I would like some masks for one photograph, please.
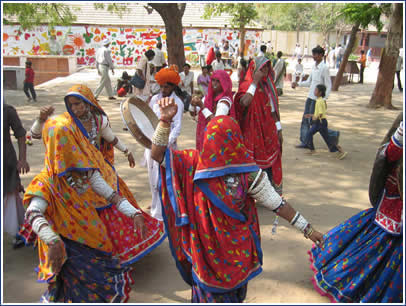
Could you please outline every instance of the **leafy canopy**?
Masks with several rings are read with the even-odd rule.
[[[4,3],[3,8],[3,24],[11,24],[16,21],[25,29],[30,29],[38,25],[47,24],[51,27],[59,25],[71,25],[76,19],[69,6],[61,3]],[[16,20],[12,19],[16,18]]]
[[[205,19],[209,19],[213,16],[219,16],[223,13],[228,13],[231,17],[230,23],[234,27],[243,28],[252,21],[257,18],[258,14],[254,4],[250,3],[239,3],[233,4],[229,3],[221,4],[206,4],[204,13],[202,17]]]

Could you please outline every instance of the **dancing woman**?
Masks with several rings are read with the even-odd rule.
[[[314,230],[308,221],[291,207],[274,189],[267,178],[246,149],[238,123],[230,116],[217,116],[209,122],[204,137],[202,150],[187,150],[179,151],[167,148],[171,120],[176,113],[177,107],[173,100],[166,98],[160,100],[160,122],[153,136],[151,156],[161,164],[161,182],[164,219],[172,253],[179,271],[184,279],[192,288],[192,302],[207,303],[237,303],[245,301],[248,281],[258,275],[262,269],[262,254],[258,219],[255,201],[264,205],[290,222],[306,236],[317,244],[323,243],[322,234]]]
[[[202,149],[204,131],[208,122],[215,116],[224,115],[229,115],[235,118],[235,113],[233,101],[232,86],[232,82],[228,73],[223,70],[216,70],[211,77],[207,95],[202,100],[194,95],[191,104],[196,107],[196,111],[199,115],[198,118],[198,122],[196,130],[196,148],[198,151]]]
[[[273,82],[274,74],[272,69],[270,60],[265,57],[256,57],[250,64],[244,79],[240,84],[239,88],[234,100],[237,114],[236,116],[241,128],[247,150],[254,159],[260,168],[266,172],[273,186],[279,194],[282,194],[282,129],[280,121],[278,98],[275,86]]]
[[[401,114],[386,135],[378,152],[371,177],[370,188],[370,198],[373,208],[362,211],[331,230],[325,236],[325,249],[315,247],[310,250],[311,267],[314,272],[313,283],[316,290],[322,295],[328,296],[332,302],[347,303],[403,303],[403,239],[402,235],[403,219],[403,125]]]
[[[130,268],[125,268],[140,259],[161,243],[165,236],[162,224],[140,210],[133,195],[123,181],[118,176],[112,164],[114,157],[111,144],[117,141],[110,129],[107,117],[95,100],[93,95],[87,86],[73,86],[65,98],[68,112],[46,121],[44,129],[39,123],[46,148],[45,167],[29,186],[24,198],[24,204],[27,208],[26,223],[19,233],[29,242],[38,242],[40,258],[38,273],[39,280],[49,282],[49,288],[44,297],[44,301],[86,301],[91,302],[124,301],[128,299],[130,276]],[[93,279],[93,269],[104,271],[97,265],[104,265],[106,261],[106,267],[116,267],[111,277],[123,280],[123,287],[118,286],[112,295],[105,296],[102,284],[95,296],[89,294],[93,288],[83,278]],[[71,272],[92,260],[94,255],[96,259],[101,253],[105,257],[94,266],[88,265],[80,274]],[[62,262],[55,263],[55,254],[62,255],[63,245],[67,251],[67,259],[61,268]],[[79,280],[84,286],[79,296],[71,292],[68,286],[74,286]],[[48,224],[46,234],[42,234],[42,224]],[[114,298],[117,288],[123,292]],[[33,133],[38,132],[34,126]],[[93,249],[98,251],[93,255]]]

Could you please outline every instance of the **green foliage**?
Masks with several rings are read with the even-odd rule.
[[[383,10],[387,6],[380,6],[373,3],[347,3],[342,10],[342,12],[346,19],[353,24],[360,23],[360,27],[366,29],[370,23],[371,24],[375,25],[379,32],[383,28],[383,24],[380,19]]]
[[[3,24],[11,24],[15,21],[20,24],[23,29],[30,29],[41,24],[48,24],[51,28],[57,25],[69,25],[76,20],[76,17],[69,7],[70,6],[60,3],[4,3],[3,8]],[[12,19],[16,17],[16,21]]]
[[[254,4],[250,3],[239,3],[233,4],[229,3],[223,4],[217,4],[206,4],[204,13],[202,17],[205,19],[209,19],[213,16],[219,16],[223,13],[226,13],[232,16],[230,22],[233,27],[239,28],[243,28],[258,16],[258,14]]]
[[[313,12],[311,17],[312,21],[312,29],[318,31],[319,31],[325,35],[329,32],[336,30],[337,25],[344,17],[341,11],[344,8],[345,4],[337,3],[317,3],[314,8],[314,12]]]
[[[111,14],[115,14],[122,18],[124,12],[128,12],[131,10],[126,3],[94,3],[94,6],[96,10],[99,9],[103,9],[101,10],[107,9]]]
[[[302,31],[311,30],[312,26],[312,16],[315,12],[315,3],[271,3],[273,4],[264,3],[262,4],[257,4],[257,9],[259,13],[259,17],[262,23],[271,29],[277,30],[292,31]]]

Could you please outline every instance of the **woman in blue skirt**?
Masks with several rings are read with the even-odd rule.
[[[314,275],[312,279],[315,289],[322,295],[328,296],[332,302],[347,303],[403,303],[403,216],[403,114],[400,114],[387,134],[378,152],[371,177],[369,192],[372,208],[362,211],[328,232],[325,236],[324,248],[314,247],[309,252],[311,264]]]

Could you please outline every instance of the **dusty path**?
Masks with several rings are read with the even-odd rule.
[[[285,94],[280,100],[284,140],[283,164],[284,178],[284,194],[288,201],[312,222],[317,229],[324,232],[361,210],[370,207],[367,193],[370,171],[377,147],[398,111],[370,110],[365,107],[374,88],[373,84],[355,84],[341,87],[339,92],[332,93],[328,101],[329,127],[341,130],[340,144],[350,153],[345,160],[339,161],[330,156],[320,136],[315,136],[315,147],[321,150],[318,156],[306,156],[302,150],[294,148],[298,140],[299,127],[308,89],[300,88],[293,90],[285,83]],[[306,255],[312,244],[286,222],[281,220],[276,236],[271,234],[274,216],[263,208],[259,208],[264,259],[263,273],[250,282],[246,302],[253,303],[328,303],[327,299],[320,297],[313,289],[309,279],[311,275]],[[134,303],[177,303],[190,302],[190,289],[183,281],[177,271],[166,240],[162,245],[136,264],[135,281],[130,301]],[[37,264],[37,251],[30,248],[12,250],[11,239],[5,235],[3,245],[3,303],[32,303],[37,301],[45,288],[44,284],[37,283],[34,269]],[[98,83],[97,74],[84,71],[67,78],[62,83],[54,82],[37,88],[38,104],[27,103],[23,92],[5,91],[5,98],[8,103],[15,105],[24,125],[28,129],[39,112],[39,106],[53,104],[57,114],[64,112],[63,96],[71,85],[82,82],[94,89]],[[139,166],[143,150],[128,133],[122,130],[122,123],[119,111],[119,104],[102,99],[101,104],[109,115],[114,131],[135,153],[138,164],[135,169],[129,168],[124,156],[116,151],[116,168],[135,195],[140,205],[145,208],[149,205],[150,195],[146,169]],[[28,160],[31,166],[31,172],[21,178],[26,187],[32,179],[42,169],[44,149],[41,141],[34,141],[34,145],[28,148]],[[181,136],[178,141],[181,149],[194,147],[195,123],[185,114]],[[393,105],[403,108],[403,96],[395,88],[393,96]],[[116,76],[122,74],[118,70]]]

